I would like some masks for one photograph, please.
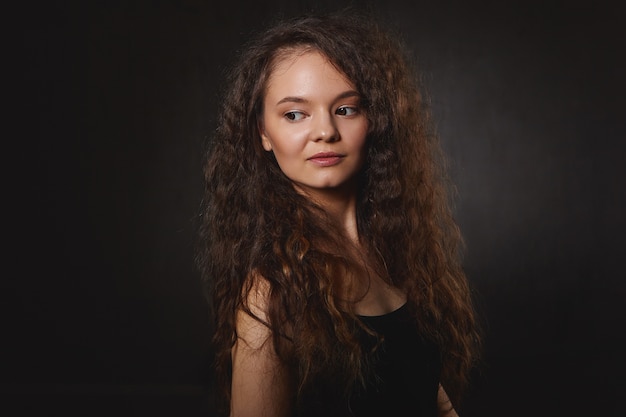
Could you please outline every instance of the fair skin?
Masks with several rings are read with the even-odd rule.
[[[294,52],[277,64],[268,82],[264,99],[264,110],[260,126],[262,144],[265,150],[273,153],[281,169],[300,191],[312,197],[335,200],[333,202],[345,205],[344,210],[351,210],[355,193],[352,181],[365,161],[365,146],[369,122],[359,108],[360,97],[354,86],[321,55],[316,52]]]
[[[369,123],[359,107],[360,97],[353,84],[322,55],[315,51],[295,51],[279,61],[269,79],[264,98],[264,113],[259,125],[263,148],[273,153],[283,173],[292,180],[297,190],[322,206],[342,233],[354,242],[356,250],[360,250],[356,216],[356,190],[355,177],[365,162],[365,147]],[[278,360],[273,350],[269,328],[243,311],[239,311],[236,318],[237,340],[232,350],[231,417],[289,416],[292,390],[287,371]],[[385,283],[381,278],[374,275],[353,307],[359,315],[382,315],[397,309],[407,301],[402,291]],[[251,292],[248,301],[252,313],[265,321],[267,289],[259,277],[251,277],[256,285]],[[457,417],[441,387],[438,399],[441,417]]]

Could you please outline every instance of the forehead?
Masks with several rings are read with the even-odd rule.
[[[312,48],[299,48],[280,52],[275,59],[268,77],[265,90],[265,95],[276,93],[288,92],[292,94],[298,94],[298,91],[314,91],[318,89],[354,89],[354,84],[332,63],[328,57],[317,50]]]

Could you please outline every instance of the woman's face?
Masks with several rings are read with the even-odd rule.
[[[345,189],[349,192],[355,192],[353,180],[365,161],[365,146],[369,122],[360,107],[360,97],[353,84],[317,51],[300,51],[288,55],[278,62],[269,78],[264,98],[262,119],[259,126],[264,150],[273,152],[281,170],[301,191],[317,193],[333,189]]]

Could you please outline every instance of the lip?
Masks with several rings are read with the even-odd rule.
[[[339,154],[334,152],[320,152],[307,159],[317,165],[323,167],[334,166],[341,162],[346,155]]]

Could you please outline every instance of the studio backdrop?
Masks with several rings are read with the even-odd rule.
[[[215,128],[220,95],[228,68],[249,36],[275,19],[344,6],[328,1],[163,1],[41,2],[13,9],[17,58],[9,61],[17,76],[8,80],[17,134],[4,139],[10,143],[7,208],[8,233],[2,372],[3,392],[26,415],[142,415],[211,416],[211,329],[200,277],[193,261],[196,219],[202,198],[202,149]],[[625,49],[624,5],[607,0],[579,5],[564,1],[413,1],[360,2],[402,37],[421,74],[456,189],[455,214],[466,240],[464,264],[471,282],[485,334],[483,363],[476,373],[461,416],[618,416],[625,387],[626,278],[623,267],[626,206]]]

